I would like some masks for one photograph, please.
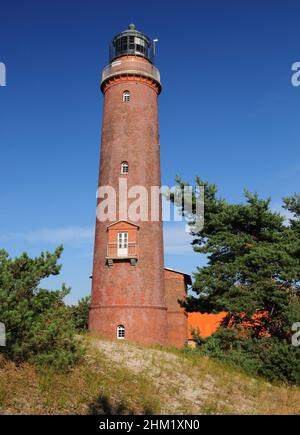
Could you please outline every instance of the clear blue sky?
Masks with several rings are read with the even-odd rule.
[[[297,0],[226,1],[220,0],[130,2],[118,1],[18,1],[2,2],[0,13],[0,60],[7,66],[7,87],[0,87],[0,142],[1,146],[0,169],[0,245],[14,256],[26,251],[33,255],[62,243],[65,247],[62,274],[46,284],[55,288],[63,281],[73,288],[68,300],[73,302],[90,292],[89,276],[92,270],[93,237],[102,109],[102,97],[99,87],[100,71],[107,63],[108,45],[112,37],[132,22],[142,31],[159,40],[156,62],[161,72],[164,89],[159,99],[162,171],[163,184],[173,185],[176,173],[191,182],[196,174],[218,185],[221,194],[231,201],[242,201],[244,188],[272,197],[272,206],[278,209],[282,197],[299,189],[300,159],[299,143],[300,139],[300,89],[291,85],[291,64],[300,60],[299,26],[300,4]],[[191,272],[203,261],[198,254],[193,253],[181,225],[166,224],[165,238],[167,266]]]

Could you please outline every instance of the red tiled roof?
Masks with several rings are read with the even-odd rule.
[[[205,338],[211,336],[217,329],[220,325],[222,321],[225,317],[227,313],[226,312],[222,312],[214,314],[206,313],[192,312],[188,314],[188,339],[193,339],[191,329],[197,330],[197,327],[200,332],[200,336]],[[250,323],[245,321],[241,324],[246,328],[257,326],[260,326],[261,320],[266,318],[267,314],[265,311],[261,313],[261,311],[254,314],[252,319],[255,321]],[[268,336],[270,335],[265,331],[261,331],[261,335]],[[229,324],[230,327],[230,321]]]
[[[191,329],[195,329],[199,328],[201,337],[206,337],[210,336],[215,332],[226,315],[226,312],[222,312],[214,314],[204,313],[204,314],[197,312],[188,313],[188,339],[193,339]]]

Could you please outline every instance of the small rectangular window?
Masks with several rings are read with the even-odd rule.
[[[128,91],[124,91],[123,94],[123,102],[129,102],[130,100],[130,92]]]
[[[125,327],[123,325],[119,325],[117,328],[117,339],[125,339]]]
[[[127,162],[122,162],[121,167],[121,173],[124,174],[128,174],[129,170],[129,166]]]

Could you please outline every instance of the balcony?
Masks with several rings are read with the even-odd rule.
[[[116,60],[104,68],[102,72],[102,81],[101,86],[109,79],[113,78],[114,76],[127,75],[134,75],[141,76],[152,79],[160,85],[160,73],[158,69],[148,61],[137,60],[137,57],[125,57],[121,59]]]
[[[138,256],[138,244],[135,242],[130,242],[132,243],[128,243],[126,247],[120,247],[118,243],[108,243],[107,246],[107,259],[112,261],[117,260],[129,260],[134,259],[136,260]]]

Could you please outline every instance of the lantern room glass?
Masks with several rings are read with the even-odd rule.
[[[112,62],[119,57],[129,55],[138,56],[143,57],[147,59],[152,63],[154,63],[153,43],[151,39],[143,33],[137,30],[134,24],[130,24],[127,30],[124,31],[115,36],[112,42],[110,47],[109,62]]]

